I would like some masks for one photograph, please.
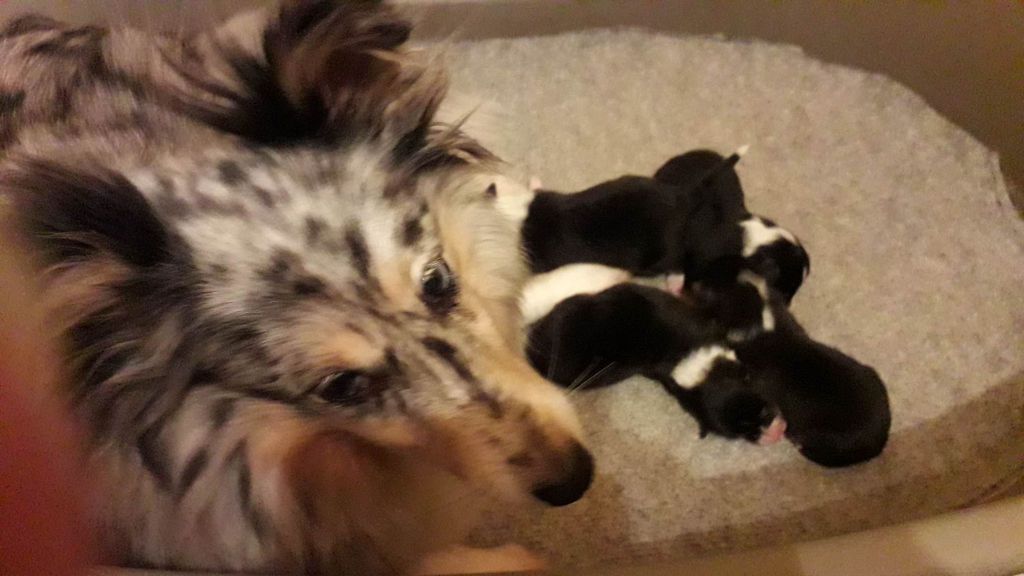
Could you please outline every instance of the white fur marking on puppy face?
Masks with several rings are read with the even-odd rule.
[[[595,294],[615,285],[629,281],[631,276],[628,271],[596,264],[571,264],[534,277],[527,283],[520,300],[520,308],[526,325],[532,324],[550,313],[561,301],[579,294]]]
[[[711,345],[698,348],[682,359],[673,370],[671,375],[676,384],[683,389],[692,389],[702,384],[713,367],[715,362],[721,359],[736,361],[736,355],[733,351],[718,345]]]
[[[769,332],[775,329],[775,321],[774,316],[771,310],[770,297],[767,285],[764,279],[758,275],[748,271],[743,271],[737,277],[738,281],[746,283],[754,287],[762,299],[763,303],[762,318],[762,324],[761,329],[765,332]]]
[[[783,239],[794,244],[799,244],[794,235],[786,229],[776,226],[769,226],[760,218],[755,216],[741,222],[740,225],[743,229],[743,246],[742,257],[749,257],[755,253],[760,247],[770,244],[780,239]]]

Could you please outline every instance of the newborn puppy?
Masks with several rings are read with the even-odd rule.
[[[763,280],[733,262],[719,262],[706,281],[695,283],[693,291],[694,297],[718,323],[718,329],[724,331],[738,361],[750,371],[755,389],[778,406],[787,423],[786,435],[810,461],[829,467],[847,466],[868,460],[880,454],[887,442],[891,421],[889,402],[885,385],[875,370],[834,348],[813,340],[783,303],[783,298],[767,287]]]
[[[570,263],[589,262],[622,268],[639,275],[682,274],[690,281],[702,278],[710,264],[723,256],[743,257],[747,267],[759,275],[788,302],[798,290],[809,270],[809,257],[794,235],[769,220],[751,215],[746,209],[741,186],[734,168],[745,148],[728,158],[711,151],[697,150],[675,157],[659,169],[654,178],[627,175],[572,194],[536,190],[526,212],[522,227],[522,242],[535,272],[546,272]]]
[[[771,288],[763,278],[747,268],[747,260],[738,256],[729,256],[718,259],[708,266],[700,279],[689,282],[687,294],[704,310],[707,317],[727,342],[735,343],[750,339],[764,332],[775,329],[774,307],[787,304],[779,293]]]
[[[521,229],[522,241],[534,272],[543,273],[571,263],[596,263],[627,270],[636,274],[652,275],[682,270],[682,261],[685,256],[683,239],[692,207],[689,196],[680,193],[676,187],[642,176],[623,176],[571,194],[540,190],[536,191]]]
[[[810,271],[810,257],[795,235],[768,219],[751,214],[746,208],[744,193],[734,165],[745,152],[747,147],[743,147],[728,159],[711,150],[695,150],[672,158],[656,171],[654,180],[675,186],[689,195],[694,209],[688,220],[685,239],[686,257],[684,270],[688,284],[704,277],[711,265],[722,257],[741,256],[747,268],[761,277],[789,304]]]
[[[879,455],[886,445],[891,424],[891,413],[885,385],[875,370],[834,348],[811,339],[783,305],[774,308],[777,328],[735,345],[736,356],[754,375],[755,387],[778,405],[788,424],[787,436],[809,460],[826,467],[848,466],[869,460]]]
[[[529,329],[527,355],[532,365],[551,380],[569,388],[604,386],[637,374],[649,377],[661,383],[699,423],[702,437],[709,433],[767,444],[780,440],[785,427],[776,408],[751,386],[747,372],[732,352],[716,344],[719,337],[716,327],[691,303],[658,289],[629,283],[620,283],[594,293],[587,293],[612,278],[602,266],[576,265],[537,277],[528,288],[523,306],[536,320]],[[580,293],[567,294],[565,276],[579,283]],[[551,309],[544,311],[530,301],[550,302]],[[585,282],[585,274],[588,270],[595,278],[595,282]],[[566,298],[559,300],[544,295],[551,292]]]
[[[659,372],[644,374],[660,383],[699,424],[702,439],[710,432],[726,438],[740,438],[763,445],[774,444],[783,438],[787,425],[778,408],[760,391],[753,387],[748,369],[740,363],[732,350],[714,344],[702,346],[691,352],[679,362],[669,375]]]

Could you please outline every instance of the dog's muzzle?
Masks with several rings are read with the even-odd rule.
[[[575,442],[570,449],[570,453],[565,459],[562,477],[554,483],[546,483],[533,491],[533,496],[551,506],[564,506],[572,503],[580,499],[592,483],[594,472],[594,465],[593,458],[587,449]]]

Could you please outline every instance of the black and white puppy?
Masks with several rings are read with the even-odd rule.
[[[571,263],[596,263],[623,269],[642,275],[653,275],[681,271],[685,253],[684,238],[689,217],[694,208],[689,195],[681,194],[677,187],[643,176],[623,176],[574,193],[565,193],[537,190],[530,204],[521,231],[524,247],[534,272],[542,274]]]
[[[530,324],[526,354],[532,365],[554,382],[570,388],[605,386],[637,374],[656,380],[698,421],[702,438],[709,433],[768,445],[781,439],[786,428],[777,408],[752,386],[747,369],[737,359],[734,352],[716,343],[722,339],[717,325],[692,303],[660,289],[628,283],[628,273],[596,265],[576,264],[536,277],[526,288],[523,311]]]
[[[654,177],[656,181],[676,186],[690,197],[690,202],[694,207],[688,218],[684,243],[686,254],[684,270],[688,284],[702,279],[716,261],[723,257],[742,256],[745,267],[758,275],[789,303],[811,270],[809,255],[794,234],[769,219],[751,214],[746,208],[744,191],[734,165],[747,150],[745,146],[727,159],[712,150],[694,150],[672,158],[657,170]]]
[[[886,388],[876,370],[810,337],[786,306],[784,298],[743,265],[743,258],[728,258],[711,265],[708,276],[679,297],[659,289],[629,283],[629,273],[596,265],[571,265],[533,279],[524,294],[523,309],[530,326],[527,357],[538,371],[565,387],[606,386],[637,373],[659,381],[700,424],[702,436],[710,432],[730,438],[741,437],[767,445],[786,435],[807,459],[826,467],[850,466],[877,457],[885,447],[892,421]]]
[[[734,350],[737,358],[754,376],[755,387],[778,405],[788,424],[787,436],[809,460],[826,467],[842,467],[864,462],[879,455],[887,443],[891,422],[891,413],[886,388],[877,371],[834,348],[816,341],[807,336],[784,307],[778,309],[777,328],[735,345]]]
[[[796,237],[770,220],[750,214],[745,205],[743,192],[735,167],[745,148],[727,158],[708,150],[696,150],[673,158],[660,168],[654,178],[625,176],[570,194],[536,189],[526,211],[522,228],[522,242],[535,273],[547,272],[570,263],[589,262],[625,269],[639,275],[683,274],[688,282],[699,280],[711,263],[723,256],[740,256],[746,260],[747,267],[765,279],[788,303],[796,293],[809,271],[809,257]]]
[[[754,388],[778,406],[787,423],[786,435],[809,460],[826,467],[850,466],[879,456],[887,443],[891,422],[891,412],[886,388],[877,371],[835,348],[816,341],[810,337],[783,302],[783,298],[770,289],[762,279],[731,261],[717,264],[706,281],[693,285],[693,296],[718,323],[718,329],[725,331],[730,349],[751,375]]]

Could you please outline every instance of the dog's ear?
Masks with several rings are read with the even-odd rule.
[[[309,116],[323,114],[324,129],[330,134],[341,136],[356,130],[362,136],[387,132],[394,137],[400,137],[416,130],[426,130],[446,90],[446,79],[437,67],[425,66],[409,53],[401,49],[411,33],[411,25],[389,6],[376,1],[292,0],[283,7],[276,22],[268,28],[264,40],[266,55],[282,91],[292,106]]]
[[[173,244],[172,238],[147,201],[132,183],[118,173],[72,169],[52,162],[33,161],[0,172],[0,188],[11,209],[21,233],[40,252],[46,264],[77,263],[98,256],[112,257],[121,263],[140,268],[152,267],[164,261],[170,255]]]
[[[215,54],[227,67],[227,81],[208,71],[195,71],[195,62],[176,66],[186,83],[186,113],[220,129],[263,143],[279,145],[311,140],[343,141],[350,138],[390,137],[394,140],[423,140],[447,87],[446,78],[438,66],[426,66],[412,53],[402,49],[411,32],[411,25],[388,5],[372,0],[288,0],[262,24],[261,41],[254,47],[245,48],[244,35],[254,31],[234,30],[230,24],[206,38],[214,45]]]

